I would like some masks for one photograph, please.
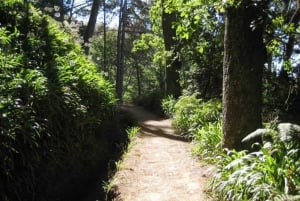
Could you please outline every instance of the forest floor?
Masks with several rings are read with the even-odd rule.
[[[120,168],[112,179],[113,190],[115,197],[113,200],[118,201],[206,201],[211,200],[207,193],[207,188],[208,182],[214,171],[214,167],[210,165],[201,162],[191,155],[191,144],[185,141],[182,137],[175,135],[171,125],[171,119],[162,119],[149,112],[146,111],[140,107],[130,105],[126,105],[121,108],[131,114],[137,120],[140,131],[137,135],[133,145],[124,157]]]

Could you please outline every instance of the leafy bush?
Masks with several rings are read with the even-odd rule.
[[[212,100],[205,102],[197,98],[197,94],[194,94],[190,96],[184,96],[180,97],[174,107],[174,115],[173,124],[175,128],[180,134],[188,137],[192,137],[194,132],[199,128],[204,126],[210,122],[215,122],[220,119],[221,111],[221,103],[217,100]]]
[[[197,98],[197,94],[194,94],[190,96],[181,96],[178,100],[174,107],[173,124],[173,125],[179,134],[188,136],[189,134],[188,132],[195,122],[194,116],[195,116],[197,108],[199,108],[201,104],[201,100]]]
[[[73,41],[72,37],[63,32],[63,27],[49,17],[42,14],[29,3],[25,4],[20,0],[5,0],[0,2],[0,102],[0,186],[0,200],[10,201],[21,200],[58,200],[57,196],[66,195],[65,201],[73,192],[62,188],[83,178],[96,168],[99,162],[106,160],[110,151],[110,137],[106,134],[107,126],[113,122],[115,102],[112,85],[103,79],[94,65],[83,56],[80,46]]]
[[[300,126],[289,124],[279,124],[277,129],[259,129],[247,136],[244,140],[249,140],[254,137],[258,136],[262,136],[264,141],[259,151],[251,153],[231,151],[229,151],[220,158],[218,174],[217,173],[212,182],[212,190],[218,200],[230,200],[234,201],[245,200],[257,201],[264,200],[300,200],[300,194]]]
[[[174,97],[173,96],[169,96],[166,98],[162,99],[162,107],[164,114],[168,117],[172,117],[175,111],[175,107],[174,109],[176,102],[176,101]]]
[[[196,132],[193,133],[193,142],[194,144],[193,149],[193,153],[201,159],[206,161],[210,163],[216,163],[219,159],[215,157],[222,153],[221,140],[222,142],[222,129],[220,121],[216,121],[218,122],[210,122],[202,127],[201,128],[197,128]]]
[[[173,125],[178,133],[192,140],[194,145],[193,149],[193,153],[200,158],[205,160],[209,162],[216,162],[216,156],[222,152],[221,145],[222,134],[221,127],[220,119],[221,115],[221,105],[220,101],[216,100],[212,100],[205,102],[198,98],[197,99],[197,94],[194,94],[190,96],[181,96],[177,102],[171,97],[163,100],[162,105],[166,114],[173,116]]]

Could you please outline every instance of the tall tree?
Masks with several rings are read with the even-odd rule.
[[[166,2],[165,0],[161,0],[162,14],[162,28],[165,48],[166,52],[170,53],[171,54],[167,54],[166,60],[165,87],[165,94],[168,95],[172,95],[177,98],[181,95],[180,79],[179,72],[181,68],[182,64],[182,62],[178,54],[180,49],[179,43],[180,42],[176,40],[176,29],[174,29],[174,24],[176,21],[177,16],[177,12],[175,11],[167,11],[166,6],[167,8]]]
[[[84,46],[86,54],[88,54],[89,50],[89,41],[90,39],[93,35],[95,28],[97,20],[98,12],[100,7],[101,1],[102,0],[93,0],[93,2],[91,12],[89,19],[84,35]]]
[[[117,63],[116,82],[116,93],[120,103],[124,102],[123,101],[123,90],[124,70],[124,52],[125,34],[125,30],[127,18],[127,0],[120,0],[120,4],[119,21],[118,31],[117,42]]]
[[[67,2],[66,2],[63,0],[40,0],[38,1],[32,1],[35,5],[45,11],[49,14],[55,19],[62,22],[64,21],[65,17],[68,13],[68,11],[72,5]],[[28,2],[30,2],[29,0]]]
[[[234,148],[238,150],[248,148],[248,144],[242,144],[241,140],[248,134],[261,126],[262,122],[261,116],[262,106],[262,75],[266,52],[263,42],[264,23],[263,21],[264,1],[238,0],[231,5],[227,5],[226,10],[224,46],[223,81],[223,147],[230,148]]]
[[[289,75],[288,68],[284,68],[285,65],[287,65],[291,64],[291,58],[294,52],[295,46],[296,41],[297,43],[297,38],[295,33],[296,28],[299,26],[300,16],[300,0],[295,0],[294,3],[296,5],[290,8],[291,1],[285,2],[286,6],[286,9],[289,14],[286,18],[285,21],[287,25],[294,28],[291,32],[286,34],[288,39],[284,49],[284,54],[283,58],[284,64],[280,71],[279,76],[279,83],[282,95],[283,94],[284,94],[285,104],[286,109],[287,109],[290,101],[289,99],[291,94],[291,90],[293,83],[292,79]],[[290,12],[288,11],[291,10]]]
[[[106,40],[107,42],[106,37],[107,39],[106,35],[107,37],[106,33],[107,35],[106,22],[106,2],[107,1],[103,0],[103,69],[106,73],[107,69],[106,71],[106,59],[107,61],[106,54]]]
[[[140,37],[140,34],[149,31],[150,26],[148,14],[149,10],[148,4],[142,0],[137,0],[135,1],[119,2],[119,5],[122,9],[119,17],[120,25],[117,31],[112,27],[101,25],[97,30],[92,44],[91,53],[93,60],[99,65],[99,69],[106,72],[105,74],[112,82],[116,82],[116,92],[118,88],[118,96],[120,101],[124,95],[127,100],[135,98],[144,92],[149,93],[150,89],[154,89],[153,84],[156,84],[155,81],[151,81],[152,86],[148,86],[148,82],[144,79],[152,79],[155,75],[155,71],[152,67],[149,61],[145,55],[150,53],[143,51],[136,52],[132,51],[134,40]],[[106,2],[106,12],[110,12],[112,5],[112,1]],[[142,75],[148,70],[152,72],[151,76],[146,76]],[[106,19],[109,24],[111,14],[113,13],[107,13]],[[115,50],[117,46],[119,50]]]

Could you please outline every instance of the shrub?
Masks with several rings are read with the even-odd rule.
[[[205,102],[197,98],[197,94],[194,94],[190,96],[184,96],[180,97],[174,107],[174,111],[173,124],[177,132],[190,138],[195,133],[197,129],[202,127],[211,122],[212,123],[217,121],[220,119],[221,111],[221,105],[220,101],[216,100],[212,100]]]
[[[74,192],[62,188],[90,174],[100,162],[106,160],[109,154],[110,143],[109,137],[105,131],[109,123],[113,121],[114,115],[115,100],[112,85],[103,79],[94,65],[83,56],[80,46],[68,35],[63,32],[63,27],[47,16],[42,14],[29,3],[25,4],[19,0],[3,0],[0,4],[0,104],[0,200],[10,201],[21,200],[57,200],[59,196],[66,195],[65,199]]]
[[[218,156],[222,153],[221,140],[222,142],[222,130],[220,121],[216,121],[218,122],[210,122],[202,127],[197,129],[193,134],[193,143],[194,145],[192,150],[194,154],[200,158],[201,159],[206,161],[210,163],[216,163],[219,159],[215,157]]]
[[[178,100],[174,107],[173,124],[173,125],[178,133],[182,135],[188,136],[189,134],[188,132],[195,122],[194,116],[195,116],[197,108],[201,107],[200,106],[201,100],[197,98],[197,94],[194,94],[190,96],[181,96]]]
[[[175,107],[176,101],[174,97],[173,96],[169,96],[166,98],[162,99],[162,109],[164,113],[167,117],[172,117],[175,111]]]
[[[216,156],[222,152],[221,145],[222,134],[221,127],[220,119],[221,115],[221,105],[220,101],[216,100],[212,100],[205,102],[198,98],[197,99],[197,93],[190,96],[181,96],[177,102],[171,97],[163,100],[162,105],[167,114],[172,114],[173,118],[173,125],[178,133],[192,140],[194,145],[193,149],[193,153],[200,158],[205,160],[211,163],[216,162]]]
[[[300,200],[300,194],[300,145],[299,141],[300,137],[300,127],[292,124],[279,124],[278,129],[258,129],[243,140],[248,140],[259,135],[263,137],[264,141],[259,151],[248,153],[244,151],[239,152],[233,151],[227,151],[219,161],[219,169],[211,184],[211,188],[215,195],[216,199],[221,200],[230,200],[234,201],[245,200],[257,201],[262,200]]]

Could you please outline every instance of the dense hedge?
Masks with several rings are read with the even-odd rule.
[[[69,194],[62,187],[68,186],[86,175],[109,155],[109,138],[106,129],[114,115],[115,100],[112,87],[98,72],[95,66],[83,56],[80,46],[74,42],[70,35],[64,33],[63,27],[50,18],[34,8],[30,3],[24,4],[22,0],[1,0],[0,5],[0,137],[0,200],[11,201],[20,200],[24,201],[45,200],[56,200],[64,194]]]

